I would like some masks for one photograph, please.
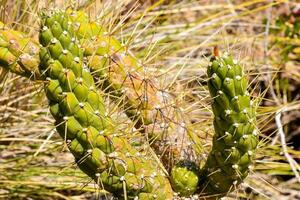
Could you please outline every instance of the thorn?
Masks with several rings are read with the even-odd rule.
[[[52,38],[50,42],[53,44],[57,43],[57,39],[56,38]]]
[[[226,111],[225,109],[225,114],[226,116],[231,114],[233,112],[231,110],[227,109]]]
[[[253,130],[252,134],[256,136],[257,134],[257,130],[255,130],[257,129]]]
[[[106,47],[106,45],[107,45],[105,41],[102,41],[100,44],[101,47]]]
[[[239,125],[239,123],[234,123],[233,125],[236,129]]]
[[[80,108],[83,108],[84,107],[84,103],[82,102],[80,102],[79,105]]]
[[[80,58],[79,57],[75,57],[74,60],[77,64],[78,63],[80,62]]]
[[[104,133],[103,129],[102,131],[99,131],[100,136],[101,135],[105,134]]]
[[[87,153],[91,154],[89,153],[92,153],[92,149],[89,149],[88,148]]]
[[[212,76],[213,80],[214,79],[218,77],[216,73],[213,73]]]

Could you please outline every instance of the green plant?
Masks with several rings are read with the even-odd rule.
[[[276,20],[275,24],[277,28],[278,29],[272,29],[272,33],[275,35],[282,36],[275,39],[275,44],[277,44],[281,49],[281,54],[285,62],[289,60],[295,60],[299,61],[300,59],[300,22],[299,9],[295,8],[295,12],[286,13],[279,16]]]
[[[34,79],[38,79],[40,75],[39,76],[38,69],[39,59],[38,55],[39,49],[38,45],[30,38],[25,36],[23,33],[9,29],[0,21],[0,62],[1,66],[13,72],[22,76],[28,77],[32,77]]]
[[[75,34],[73,25],[68,23],[68,17],[61,12],[55,12],[51,15],[42,16],[42,26],[40,34],[40,41],[43,46],[40,51],[40,72],[46,80],[45,89],[49,102],[50,110],[56,121],[58,131],[68,144],[69,149],[73,154],[80,168],[91,177],[99,184],[109,191],[117,195],[132,199],[136,197],[140,199],[170,199],[172,195],[170,186],[165,176],[152,165],[151,161],[137,156],[138,151],[135,150],[121,137],[122,133],[118,133],[115,126],[106,112],[102,97],[95,89],[93,78],[83,67],[83,53],[78,46],[78,41]]]
[[[98,23],[90,22],[85,12],[68,10],[67,11],[70,22],[75,24],[74,31],[79,40],[83,50],[84,59],[87,59],[86,63],[93,75],[103,83],[98,86],[122,107],[126,114],[134,123],[134,127],[143,133],[147,133],[147,137],[149,138],[149,142],[157,154],[162,157],[168,169],[172,168],[174,162],[170,162],[169,158],[174,156],[178,158],[181,146],[183,145],[175,143],[177,131],[181,126],[172,122],[169,118],[177,118],[182,121],[181,116],[176,117],[176,108],[171,106],[165,106],[166,102],[171,105],[173,99],[170,97],[165,98],[166,92],[158,90],[154,82],[150,81],[145,72],[145,69],[133,55],[114,37],[108,34]],[[22,36],[28,42],[21,45],[21,37],[15,37],[22,34],[5,28],[0,35],[6,43],[1,47],[5,49],[4,53],[9,52],[13,48],[9,41],[14,41],[20,53],[14,56],[15,61],[13,65],[7,63],[8,58],[3,58],[4,65],[11,71],[23,76],[35,79],[40,79],[39,71],[37,70],[39,61],[37,55],[39,51],[38,42]],[[165,139],[172,140],[171,146],[164,143]],[[35,50],[32,54],[27,46],[32,46]],[[194,131],[186,126],[187,132],[192,132]],[[172,131],[170,127],[176,127],[176,131]],[[30,63],[31,59],[35,63]],[[27,56],[29,53],[31,57]]]
[[[251,167],[253,155],[258,143],[255,113],[255,106],[252,100],[250,100],[250,95],[247,90],[248,84],[247,78],[240,64],[229,55],[225,54],[224,56],[215,55],[212,59],[207,71],[209,78],[208,87],[213,100],[212,106],[213,112],[215,116],[214,123],[215,134],[213,140],[213,146],[206,163],[202,171],[202,175],[204,179],[203,187],[207,189],[211,193],[225,193],[234,189],[236,185],[243,181],[248,174]]]
[[[139,148],[134,148],[128,141],[127,134],[118,129],[117,125],[108,114],[101,94],[112,92],[115,100],[125,96],[121,103],[124,107],[123,109],[141,132],[147,132],[151,142],[159,141],[157,145],[164,145],[160,141],[161,129],[157,130],[157,121],[159,126],[167,121],[162,114],[157,120],[156,115],[164,108],[157,107],[157,90],[153,87],[145,90],[144,86],[152,82],[141,79],[143,70],[136,59],[112,36],[105,35],[101,26],[94,23],[90,23],[84,14],[68,16],[60,11],[54,11],[51,15],[43,14],[40,36],[40,42],[43,46],[40,50],[39,71],[45,83],[45,89],[51,112],[56,121],[57,131],[66,142],[74,156],[79,167],[102,187],[108,191],[122,198],[159,199],[169,199],[173,196],[169,181],[160,168],[161,164],[155,162],[153,157],[146,155],[140,158]],[[182,196],[188,196],[196,193],[223,195],[227,192],[233,190],[248,174],[252,155],[257,145],[257,137],[251,133],[255,130],[255,111],[250,105],[250,98],[246,90],[248,85],[245,75],[240,65],[234,63],[230,57],[214,57],[207,71],[210,78],[208,83],[209,89],[214,100],[213,109],[215,116],[215,127],[216,133],[212,150],[204,167],[200,171],[196,165],[188,161],[181,161],[172,169],[170,178],[174,190]],[[102,91],[98,91],[89,70],[95,72],[94,78],[103,80]],[[1,56],[3,66],[14,72],[17,65],[12,65],[7,61],[7,57]],[[3,45],[2,54],[6,55],[11,49]],[[170,129],[174,135],[177,131],[177,125],[173,125]],[[173,164],[170,165],[161,158],[166,168],[172,168]],[[22,54],[16,54],[12,57],[16,60]],[[154,131],[146,131],[148,124]],[[84,67],[85,59],[89,69]],[[228,117],[229,121],[225,121],[223,117]],[[158,155],[162,147],[158,146],[158,150]],[[225,153],[224,157],[218,157]],[[187,181],[190,177],[193,181]],[[143,97],[148,97],[144,101]],[[225,183],[220,185],[221,181]],[[228,113],[231,108],[232,112]]]

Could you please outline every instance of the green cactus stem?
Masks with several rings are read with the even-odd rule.
[[[212,194],[225,194],[235,189],[237,185],[241,183],[246,177],[251,169],[253,157],[258,143],[256,124],[256,119],[255,108],[247,90],[248,84],[247,78],[240,64],[229,55],[220,56],[216,55],[212,59],[207,71],[209,79],[208,84],[209,91],[213,100],[212,107],[214,115],[214,124],[215,134],[213,138],[213,145],[205,165],[202,170],[202,183],[200,187],[204,192]]]
[[[183,116],[179,114],[176,100],[166,91],[162,91],[157,88],[159,88],[149,75],[147,68],[142,65],[136,57],[129,51],[125,44],[120,43],[115,37],[104,31],[103,27],[98,29],[101,34],[96,34],[96,28],[92,31],[86,31],[92,26],[88,26],[83,21],[78,29],[86,32],[79,35],[85,36],[81,40],[85,49],[84,54],[87,58],[88,62],[87,64],[93,73],[104,82],[102,89],[105,93],[109,94],[118,104],[122,106],[125,113],[134,123],[135,128],[146,135],[149,139],[151,146],[160,157],[166,168],[170,170],[175,162],[181,157],[181,150],[186,148],[187,143],[181,142],[193,134],[193,130],[188,126],[189,122],[185,120]],[[171,163],[170,158],[175,158]],[[81,25],[86,28],[80,28]]]
[[[151,139],[150,143],[169,169],[173,164],[169,162],[169,157],[180,157],[180,149],[185,148],[180,145],[176,145],[174,141],[183,141],[177,138],[178,134],[175,130],[179,129],[193,134],[185,125],[184,130],[171,122],[170,119],[174,120],[174,116],[176,116],[176,106],[171,104],[173,99],[167,92],[158,91],[157,86],[144,75],[147,74],[134,56],[112,36],[106,34],[104,30],[98,23],[90,22],[86,14],[82,11],[72,12],[69,9],[67,12],[69,19],[74,26],[74,31],[84,49],[83,54],[87,65],[93,73],[94,78],[99,77],[106,82],[102,88],[104,92],[110,95],[122,108],[130,119],[134,122],[135,128],[144,133]],[[23,76],[30,77],[33,79],[39,78],[37,67],[40,61],[37,55],[39,51],[38,43],[32,39],[26,38],[29,44],[33,44],[36,49],[38,49],[32,57],[37,58],[32,60],[28,59],[20,65],[5,65],[9,70]],[[0,56],[6,53],[10,55],[12,54],[6,46],[0,46],[6,48],[0,49]],[[8,63],[10,59],[7,55],[0,58],[2,63]],[[13,61],[22,61],[20,54],[13,56]],[[5,34],[9,36],[16,32],[9,29],[5,29]],[[162,141],[172,140],[171,145],[164,145]],[[22,52],[27,55],[28,48],[23,48]],[[182,121],[181,117],[176,117],[178,121]],[[23,69],[30,69],[26,71]],[[25,56],[24,58],[30,58]]]
[[[124,133],[119,133],[111,118],[106,114],[106,110],[101,95],[96,91],[94,81],[88,69],[84,67],[83,60],[83,52],[79,45],[79,41],[74,31],[76,28],[73,23],[70,23],[66,14],[60,11],[54,11],[50,15],[42,14],[42,22],[40,34],[40,42],[42,46],[40,53],[40,73],[44,75],[46,94],[49,100],[50,110],[56,121],[57,129],[61,137],[65,139],[71,152],[72,152],[79,167],[99,184],[99,186],[119,197],[126,199],[172,199],[172,190],[167,179],[153,160],[142,157],[138,151],[132,148],[130,144],[123,138],[119,135],[124,135]]]
[[[169,170],[181,155],[180,150],[186,148],[182,146],[182,139],[176,137],[179,135],[188,135],[193,133],[185,123],[175,124],[169,119],[174,120],[174,116],[178,115],[171,104],[172,98],[165,92],[158,91],[157,86],[151,81],[145,77],[146,72],[135,57],[121,44],[112,36],[107,34],[99,24],[94,22],[89,22],[88,16],[82,11],[73,12],[68,9],[67,14],[70,21],[74,27],[74,33],[79,40],[81,45],[84,49],[83,53],[87,61],[86,64],[93,72],[94,76],[99,77],[105,80],[103,91],[115,97],[114,100],[120,104],[125,111],[128,117],[132,119],[136,127],[139,131],[144,132],[151,138],[150,143],[154,150],[160,157],[163,162],[165,167]],[[33,70],[38,66],[29,64],[26,68],[32,68],[32,72],[38,72],[38,70]],[[177,130],[185,131],[185,134],[178,134]],[[17,73],[28,77],[24,71]],[[54,105],[51,110],[57,109],[58,105]],[[36,42],[30,41],[39,48]],[[182,122],[179,115],[177,121]],[[165,105],[165,102],[170,102],[170,105]],[[51,86],[56,87],[53,83]]]
[[[40,76],[38,68],[39,63],[39,59],[38,55],[39,49],[38,45],[30,38],[24,35],[23,33],[9,29],[0,21],[0,66],[1,66],[17,74],[30,78],[35,79],[39,79]]]

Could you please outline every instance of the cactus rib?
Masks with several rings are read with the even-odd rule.
[[[240,64],[233,60],[231,56],[225,54],[224,56],[214,56],[212,59],[207,71],[209,79],[208,84],[209,91],[213,100],[212,107],[214,115],[214,124],[215,134],[213,138],[213,146],[206,163],[202,171],[202,187],[205,192],[216,194],[220,193],[224,194],[234,189],[237,185],[243,181],[250,171],[254,152],[258,143],[255,114],[255,108],[247,90],[248,82],[246,77]]]
[[[65,14],[60,11],[56,11],[49,15],[45,14],[42,17],[42,27],[40,33],[40,42],[43,46],[40,51],[40,71],[45,77],[45,89],[49,102],[51,112],[56,121],[58,132],[66,141],[70,150],[75,157],[79,167],[99,184],[104,186],[104,189],[122,198],[155,199],[172,199],[172,193],[170,185],[166,177],[159,171],[154,162],[148,159],[137,156],[139,152],[131,147],[131,145],[124,139],[119,137],[112,120],[105,113],[105,109],[101,95],[95,89],[95,84],[91,75],[84,67],[82,60],[84,55],[79,47],[72,23],[69,23],[68,18]],[[125,195],[123,191],[128,191]]]

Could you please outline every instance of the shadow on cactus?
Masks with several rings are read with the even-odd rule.
[[[160,155],[162,147],[166,144],[161,137],[161,129],[156,128],[171,121],[165,121],[163,114],[158,119],[159,125],[155,124],[157,113],[163,113],[162,108],[155,106],[159,98],[157,89],[145,89],[142,76],[143,68],[133,56],[127,52],[115,38],[105,35],[101,26],[94,23],[88,24],[89,19],[83,14],[76,18],[61,11],[54,11],[49,14],[43,12],[41,19],[39,58],[35,59],[38,51],[29,54],[32,62],[20,62],[20,56],[32,49],[25,48],[27,43],[36,48],[38,43],[21,34],[3,27],[0,33],[0,65],[15,73],[28,77],[34,74],[43,80],[51,113],[55,119],[58,133],[65,141],[74,156],[79,168],[89,176],[102,188],[122,199],[157,199],[161,200],[175,198],[174,193],[179,196],[209,196],[221,197],[234,190],[247,176],[251,169],[254,154],[258,143],[255,114],[255,106],[249,95],[247,76],[240,64],[229,55],[213,55],[207,71],[208,79],[208,88],[211,94],[215,133],[211,151],[204,166],[200,166],[192,160],[180,160],[180,151],[176,160],[177,164],[168,164],[167,158]],[[112,93],[116,101],[125,96],[120,109],[126,113],[142,134],[150,134],[151,141],[160,141],[151,147],[157,155],[152,156],[146,153],[140,148],[133,146],[127,138],[125,131],[119,129],[114,119],[108,114],[103,94]],[[13,41],[23,44],[23,38],[27,39],[21,54],[12,48]],[[141,105],[140,99],[143,95],[150,98],[148,106]],[[135,84],[125,78],[130,71],[134,72]],[[179,125],[167,126],[171,133],[176,135]],[[104,79],[105,85],[98,88],[94,80]],[[155,130],[151,132],[145,131],[151,128]]]

